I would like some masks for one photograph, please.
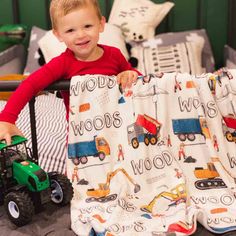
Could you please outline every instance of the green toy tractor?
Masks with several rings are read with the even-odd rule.
[[[26,146],[27,139],[20,136],[13,136],[11,145],[6,145],[5,142],[0,142],[0,202],[3,203],[9,218],[15,225],[22,226],[30,222],[34,214],[42,209],[43,204],[50,202],[50,201],[61,206],[68,204],[72,198],[73,194],[73,190],[72,185],[69,180],[65,175],[55,172],[46,173],[42,168],[36,164],[32,157],[31,149]]]

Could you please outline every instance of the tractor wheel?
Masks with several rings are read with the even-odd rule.
[[[51,175],[51,177],[49,173],[50,178],[51,196],[51,198],[52,202],[59,205],[65,205],[71,201],[73,194],[73,190],[72,185],[68,178],[65,175],[57,173],[58,174]]]
[[[131,142],[132,143],[132,147],[135,149],[138,148],[139,144],[138,139],[137,138],[133,138]]]
[[[5,197],[4,202],[4,206],[8,215],[9,219],[16,225],[21,226],[25,225],[31,221],[34,213],[34,206],[32,201],[28,193],[24,192],[9,192]]]

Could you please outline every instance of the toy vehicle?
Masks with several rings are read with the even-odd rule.
[[[154,145],[156,144],[159,138],[160,134],[159,135],[161,125],[158,121],[151,117],[147,115],[146,114],[142,115],[139,114],[137,118],[135,123],[132,124],[127,127],[128,136],[128,140],[129,144],[131,144],[134,149],[138,148],[140,142],[144,142],[147,145],[151,144]]]
[[[68,144],[68,152],[69,158],[76,159],[76,163],[79,163],[86,164],[88,160],[87,156],[98,156],[101,161],[102,161],[105,159],[106,155],[110,155],[110,148],[108,142],[104,139],[106,138],[94,136],[94,139],[90,141],[78,142],[79,143]]]
[[[73,191],[71,183],[64,175],[54,172],[47,173],[36,164],[32,157],[30,149],[26,145],[27,138],[19,136],[13,136],[11,145],[8,145],[4,142],[0,142],[0,168],[1,172],[0,183],[0,200],[2,204],[3,202],[9,218],[16,226],[23,226],[31,221],[34,213],[40,211],[43,205],[44,204],[51,201],[56,204],[61,205],[66,205],[72,199]]]

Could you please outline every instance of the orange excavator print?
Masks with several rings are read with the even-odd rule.
[[[124,174],[124,175],[134,186],[134,193],[136,193],[140,191],[140,185],[135,182],[128,174],[123,168],[119,168],[114,171],[107,174],[107,179],[105,183],[101,183],[97,184],[99,185],[98,189],[88,189],[87,192],[87,196],[89,196],[90,197],[86,199],[86,202],[90,202],[94,201],[101,202],[106,202],[115,200],[117,198],[117,194],[110,194],[110,184],[111,180],[114,176],[120,172]]]
[[[207,164],[207,168],[205,169],[201,167],[196,167],[194,171],[194,173],[195,177],[199,179],[195,183],[195,187],[199,189],[200,190],[210,189],[217,188],[226,188],[226,186],[222,179],[218,177],[220,177],[220,176],[214,165],[214,163],[210,162],[208,163]]]

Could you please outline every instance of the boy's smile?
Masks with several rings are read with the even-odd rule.
[[[57,21],[57,29],[54,30],[54,33],[60,41],[65,43],[68,48],[73,51],[75,56],[78,60],[87,61],[91,61],[96,60],[102,56],[103,52],[101,48],[96,45],[99,39],[99,33],[103,32],[105,23],[105,18],[99,19],[96,12],[94,7],[90,4],[87,5],[76,9],[64,16],[61,16]]]
[[[88,41],[84,41],[86,42],[78,43],[75,45],[81,46],[86,45],[90,42]]]

